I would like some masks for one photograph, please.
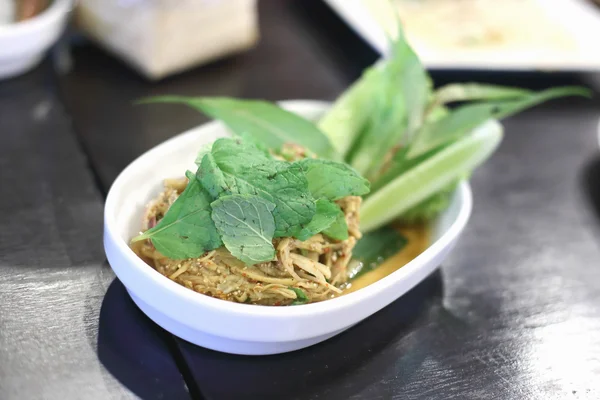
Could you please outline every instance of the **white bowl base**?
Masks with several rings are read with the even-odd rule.
[[[11,59],[4,59],[0,60],[0,79],[11,78],[25,73],[29,71],[38,65],[41,61],[43,57],[43,54],[36,54],[32,56],[26,56],[21,58]]]
[[[350,327],[324,335],[313,338],[295,341],[285,342],[264,342],[244,341],[225,338],[194,330],[170,318],[164,314],[157,311],[137,297],[128,290],[129,295],[140,310],[154,322],[165,330],[186,341],[205,348],[217,351],[241,355],[270,355],[284,353],[301,349],[320,343],[350,328]],[[201,318],[201,316],[196,316],[196,318]]]

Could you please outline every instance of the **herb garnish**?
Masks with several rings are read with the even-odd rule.
[[[272,240],[278,237],[296,237],[303,241],[320,232],[337,240],[348,238],[348,231],[342,210],[333,201],[351,195],[365,195],[369,190],[369,182],[348,166],[334,161],[314,159],[291,162],[276,159],[250,142],[240,138],[224,138],[216,140],[211,147],[202,147],[196,175],[188,171],[188,186],[156,226],[132,240],[136,241],[150,239],[159,252],[172,259],[179,259],[197,257],[224,244],[233,256],[250,265],[273,260],[275,253]]]
[[[299,305],[307,303],[309,300],[303,290],[295,287],[289,287],[289,289],[295,292],[297,297],[296,298],[291,304],[292,305]]]

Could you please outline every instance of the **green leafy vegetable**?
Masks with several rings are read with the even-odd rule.
[[[297,297],[295,298],[297,299],[293,301],[291,305],[298,305],[307,303],[309,300],[308,298],[302,289],[297,288],[293,287],[289,287],[289,289],[295,292]]]
[[[387,12],[394,8],[388,1],[373,1],[370,6],[387,26],[386,30],[393,38],[389,56],[368,68],[356,82],[337,99],[318,124],[347,162],[371,181],[371,191],[361,210],[362,229],[371,229],[397,217],[403,220],[418,220],[435,215],[448,204],[452,189],[494,150],[499,139],[499,135],[491,134],[486,139],[474,133],[489,125],[495,118],[504,118],[551,99],[564,96],[591,94],[588,90],[576,87],[555,88],[536,93],[526,89],[474,83],[446,85],[432,93],[430,78],[407,42],[396,14]],[[461,160],[452,155],[463,146],[475,152],[471,154],[462,153],[467,159]],[[445,173],[435,163],[446,161],[449,156],[457,166],[443,164],[452,171]],[[456,102],[467,102],[451,110],[444,105]]]
[[[398,220],[404,223],[411,224],[425,223],[432,220],[442,212],[447,209],[451,201],[453,195],[459,183],[452,183],[434,194],[401,214],[398,218]]]
[[[316,213],[313,218],[307,226],[303,228],[297,238],[302,241],[307,240],[318,233],[322,232],[331,226],[335,223],[340,213],[344,215],[339,206],[326,199],[319,199],[316,204]],[[346,226],[346,237],[347,235],[347,228]]]
[[[520,88],[508,87],[475,83],[467,83],[465,84],[450,84],[437,89],[434,94],[432,104],[436,106],[456,102],[482,100],[504,100],[520,98],[533,93],[529,90]]]
[[[212,218],[225,246],[233,256],[250,265],[273,260],[275,253],[272,241],[275,230],[275,224],[272,212],[276,205],[255,195],[243,195],[236,194],[221,197],[212,203]]]
[[[195,163],[198,167],[199,167],[205,155],[211,153],[212,147],[212,143],[208,143],[203,145],[202,145],[198,152],[196,156]]]
[[[333,223],[327,228],[323,230],[324,234],[329,237],[336,240],[346,240],[349,236],[347,223],[346,222],[345,215],[342,210],[338,206],[337,211],[337,215]]]
[[[219,235],[211,217],[210,197],[191,172],[187,172],[189,183],[184,191],[171,206],[169,210],[156,226],[133,239],[133,242],[149,239],[160,253],[172,259],[182,259],[201,256],[204,252],[220,247],[222,243]]]
[[[187,175],[189,182],[186,188],[155,227],[136,237],[134,241],[150,239],[160,253],[172,259],[193,258],[224,244],[233,256],[248,264],[253,264],[272,260],[275,252],[272,242],[274,237],[296,237],[303,241],[321,232],[333,238],[341,240],[349,237],[343,211],[332,201],[350,195],[359,195],[368,192],[369,183],[347,165],[326,160],[309,159],[293,163],[276,159],[267,152],[245,139],[222,138],[200,150],[197,161],[198,169],[195,175],[188,171]]]
[[[301,166],[271,159],[260,150],[251,144],[241,140],[219,139],[213,144],[211,153],[206,155],[202,161],[198,172],[198,176],[203,185],[212,196],[216,198],[224,194],[250,194],[259,196],[275,204],[276,208],[273,212],[276,226],[275,237],[285,237],[298,236],[303,228],[311,221],[316,211],[315,200],[309,191],[308,182]]]
[[[385,160],[385,156],[392,147],[403,140],[408,140],[420,125],[424,116],[424,111],[430,95],[430,79],[417,56],[407,43],[399,24],[397,37],[392,43],[391,58],[377,69],[378,79],[374,79],[371,99],[368,104],[372,104],[370,117],[364,127],[362,133],[353,146],[349,159],[352,166],[370,179],[374,178],[380,170]]]
[[[349,272],[350,279],[353,279],[363,274],[376,268],[388,258],[399,252],[407,243],[406,238],[393,228],[389,227],[384,227],[364,235],[357,243],[353,250],[353,258],[356,262]]]
[[[315,198],[319,198],[323,197],[332,200],[337,200],[347,196],[359,196],[367,194],[369,191],[370,185],[369,181],[362,177],[353,169],[346,164],[319,159],[310,159],[308,158],[295,162],[304,169],[308,180],[309,190]]]
[[[346,157],[356,139],[361,132],[369,117],[371,109],[368,105],[371,96],[374,84],[372,81],[378,79],[377,73],[373,67],[364,72],[362,77],[342,94],[333,104],[318,122],[318,127],[326,134],[330,141],[337,151],[342,157]]]
[[[319,156],[332,159],[339,158],[327,137],[311,122],[295,114],[285,110],[272,103],[258,100],[245,100],[222,97],[195,97],[173,96],[160,96],[143,100],[139,103],[173,103],[184,104],[208,115],[213,118],[223,121],[233,132],[240,135],[245,134],[250,135],[270,148],[279,148],[285,143],[296,143],[311,150]]]
[[[502,128],[496,121],[489,121],[488,123],[478,128],[471,134],[445,147],[408,170],[367,198],[361,208],[361,231],[367,232],[378,228],[392,221],[400,216],[405,212],[445,188],[464,174],[469,172],[485,160],[496,149],[502,137]]]
[[[589,96],[590,91],[577,87],[562,87],[550,89],[537,93],[527,93],[514,100],[489,102],[465,105],[458,108],[439,120],[423,126],[410,146],[407,157],[412,158],[423,154],[430,150],[459,138],[463,136],[490,119],[498,119],[506,117],[554,98],[570,95],[576,95]]]

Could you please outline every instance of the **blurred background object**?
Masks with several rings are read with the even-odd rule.
[[[47,51],[56,41],[61,34],[66,24],[72,4],[71,0],[0,0],[0,79],[12,77],[24,73],[37,65],[41,60]]]
[[[15,5],[13,0],[0,0],[0,26],[14,22]]]
[[[600,11],[593,2],[598,0],[385,0],[323,0],[375,49],[383,55],[389,50],[386,34],[393,34],[389,29],[392,18],[399,18],[402,22],[407,37],[427,67],[433,69],[466,69],[570,71],[600,71]]]
[[[150,79],[155,80],[253,47],[259,39],[256,0],[79,0],[76,10],[76,25],[85,34],[111,52],[124,60]]]
[[[37,15],[47,8],[50,4],[50,0],[17,0],[16,3],[15,21],[18,22],[31,18]]]

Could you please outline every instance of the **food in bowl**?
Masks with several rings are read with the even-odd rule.
[[[567,95],[586,95],[588,91],[571,87],[550,89],[540,92],[480,84],[454,84],[433,90],[430,79],[399,29],[391,57],[369,68],[316,123],[266,101],[221,98],[164,96],[145,101],[186,104],[222,122],[234,133],[234,138],[223,138],[199,149],[196,172],[188,171],[185,176],[166,181],[163,191],[146,207],[140,235],[134,237],[132,246],[137,254],[164,276],[201,294],[235,302],[271,306],[299,305],[326,300],[350,292],[384,277],[412,259],[393,256],[410,248],[409,256],[414,258],[425,248],[428,223],[447,208],[457,185],[492,154],[502,138],[501,130],[487,128],[493,119],[508,116],[552,98]],[[385,260],[395,260],[394,268],[385,267]],[[419,232],[412,237],[406,232]]]
[[[303,157],[304,151],[285,151],[281,154],[272,154],[245,140],[224,138],[216,141],[198,159],[197,173],[188,172],[186,178],[166,181],[164,190],[148,206],[143,218],[144,232],[133,241],[142,243],[135,248],[138,254],[165,276],[197,292],[236,302],[269,305],[285,305],[319,301],[340,293],[348,278],[346,271],[354,246],[361,235],[358,229],[358,216],[361,197],[369,191],[369,182],[345,164],[311,157]]]

